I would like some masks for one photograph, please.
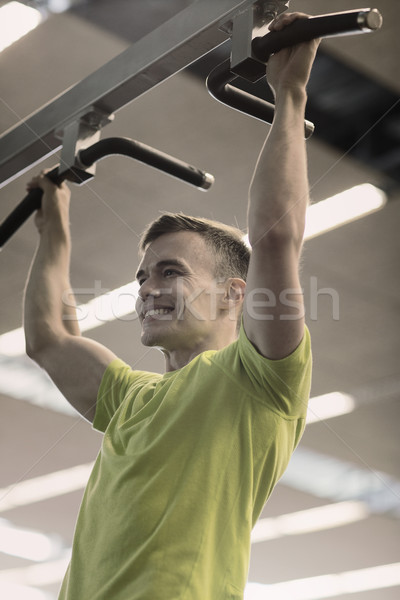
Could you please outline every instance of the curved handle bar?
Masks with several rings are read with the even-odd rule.
[[[380,28],[382,24],[382,17],[378,10],[374,9],[361,9],[318,16],[295,20],[281,31],[273,31],[262,37],[257,37],[252,40],[252,52],[256,59],[262,62],[267,62],[271,54],[275,53],[284,48],[300,43],[309,41],[316,38],[337,36],[350,34],[371,32]]]
[[[267,123],[272,123],[275,109],[274,105],[258,97],[230,85],[238,76],[230,71],[230,59],[227,59],[212,70],[207,79],[206,83],[209,93],[217,100],[237,110]],[[305,121],[305,137],[309,138],[312,134],[314,130],[314,125],[309,121]]]
[[[124,155],[141,161],[180,179],[203,190],[208,190],[214,181],[214,177],[210,174],[202,171],[186,163],[139,142],[125,138],[108,138],[97,142],[91,146],[78,152],[76,166],[85,169],[104,157],[115,154]],[[0,249],[33,213],[40,208],[43,191],[38,188],[30,191],[4,221],[0,226]],[[54,183],[59,184],[63,181],[70,178],[76,182],[77,178],[73,167],[59,175],[59,165],[45,175]]]

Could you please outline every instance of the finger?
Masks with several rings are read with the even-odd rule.
[[[29,190],[36,188],[40,188],[44,191],[50,191],[55,188],[55,184],[45,175],[52,169],[45,169],[40,172],[40,174],[35,176],[26,184],[26,188]]]
[[[297,12],[293,13],[283,13],[276,17],[269,26],[270,30],[279,31],[283,29],[289,25],[296,20],[302,18],[309,18],[308,14]]]
[[[33,189],[41,187],[40,186],[40,181],[39,176],[34,176],[30,181],[26,183],[26,189],[29,191]]]
[[[279,15],[270,23],[269,28],[272,31],[279,31],[283,29],[296,20],[301,18],[306,19],[304,18],[309,18],[309,15],[300,12],[286,13],[286,12]]]

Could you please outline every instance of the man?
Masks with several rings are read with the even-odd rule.
[[[68,224],[69,193],[66,186],[56,187],[41,174],[28,185],[44,189],[43,206],[35,218],[41,237],[26,289],[25,328],[28,354],[44,368],[74,407],[105,434],[102,447],[87,487],[76,528],[72,559],[59,595],[61,600],[230,600],[242,598],[247,575],[250,545],[250,532],[277,480],[282,474],[303,431],[311,376],[310,336],[304,325],[302,295],[298,272],[308,194],[304,131],[305,89],[318,43],[312,42],[279,52],[268,62],[268,79],[276,97],[276,116],[258,162],[250,189],[248,220],[251,258],[237,231],[214,222],[178,215],[163,215],[145,231],[141,245],[142,254],[137,276],[140,286],[137,308],[142,327],[142,343],[162,348],[166,362],[165,375],[134,371],[100,344],[81,337],[76,321],[64,317],[74,315],[74,308],[62,306],[62,294],[70,288],[69,275],[70,240]],[[269,28],[279,30],[304,14],[281,14]]]

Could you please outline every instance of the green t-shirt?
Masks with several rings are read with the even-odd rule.
[[[86,489],[76,527],[72,557],[60,594],[60,600],[238,600],[242,598],[248,571],[251,530],[274,486],[283,473],[303,432],[311,379],[311,352],[308,329],[298,348],[286,359],[271,361],[261,356],[246,337],[242,326],[238,340],[220,351],[205,351],[183,368],[163,375],[132,370],[120,360],[113,361],[106,370],[99,391],[94,427],[105,433],[101,449]]]

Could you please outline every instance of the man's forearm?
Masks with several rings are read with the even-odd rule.
[[[304,135],[304,114],[306,102],[306,94],[304,88],[282,90],[277,95],[274,122],[260,155],[255,171],[250,190],[249,219],[249,237],[252,244],[284,238],[289,238],[299,246],[303,237],[305,212],[308,204],[308,189],[307,162]]]
[[[72,317],[77,316],[71,297],[69,276],[70,258],[70,240],[68,230],[55,232],[48,228],[42,232],[39,245],[31,267],[25,294],[24,313],[24,323],[27,353],[34,356],[66,334],[80,335],[80,331],[76,321]],[[68,303],[63,302],[68,293]],[[66,315],[70,319],[65,319]]]

